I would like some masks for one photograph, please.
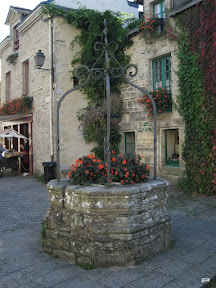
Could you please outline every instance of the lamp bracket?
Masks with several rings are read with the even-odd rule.
[[[35,66],[33,67],[36,69],[48,71],[52,74],[52,69],[48,69]]]

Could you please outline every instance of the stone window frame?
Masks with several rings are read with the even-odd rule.
[[[180,127],[172,126],[174,127],[170,126],[172,127],[168,127],[160,128],[160,142],[159,146],[160,150],[160,167],[167,167],[180,168],[181,166],[181,152],[179,149],[179,160],[175,162],[171,163],[167,162],[167,158],[166,151],[167,147],[165,146],[167,145],[166,140],[166,131],[171,130],[176,130],[178,131],[179,143],[178,141],[179,148],[180,150]]]
[[[132,154],[136,152],[136,135],[135,131],[126,131],[128,132],[124,132],[125,136],[125,144],[124,146],[126,155],[127,154]],[[134,137],[134,142],[127,142],[127,136],[130,136],[128,135],[133,135]],[[128,144],[131,148],[132,147],[133,152],[127,152],[129,147],[128,148]]]
[[[165,55],[152,59],[152,74],[153,90],[159,87],[166,88],[167,91],[171,93],[171,55],[170,53]],[[155,67],[155,63],[157,62],[159,63],[160,60],[161,62],[161,66],[158,64],[156,64],[157,66]],[[161,82],[161,85],[156,85],[156,82]],[[169,59],[169,62],[167,66],[166,60]],[[160,71],[160,66],[161,68],[161,73],[158,73],[159,69]],[[157,74],[155,74],[155,68],[156,68],[157,72]],[[160,74],[161,76],[161,81],[159,78]],[[167,83],[167,79],[168,81],[168,86]],[[168,69],[167,71],[167,67],[168,65]],[[155,77],[157,78],[155,81]],[[168,78],[167,76],[168,74]]]
[[[18,28],[18,26],[17,24],[14,28],[13,26],[13,47],[15,52],[17,52],[19,49],[19,32],[17,28]]]
[[[158,27],[158,32],[160,33],[164,30],[165,18],[166,18],[165,11],[165,0],[162,0],[158,1],[154,3],[152,8],[153,10],[153,14],[154,18],[156,16],[161,19],[161,23]],[[159,6],[159,11],[157,14],[156,11],[155,12],[157,6]]]
[[[156,1],[153,5],[153,16],[158,16],[156,17],[161,18],[165,19],[165,0],[158,0],[160,1]],[[155,9],[157,5],[160,5],[160,12],[156,14],[155,11]]]
[[[10,101],[11,97],[11,71],[8,71],[5,75],[5,94],[6,102]]]
[[[25,96],[29,95],[29,59],[28,59],[24,61],[23,64],[23,95]]]

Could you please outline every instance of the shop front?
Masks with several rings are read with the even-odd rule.
[[[22,153],[22,157],[19,157],[18,170],[23,173],[28,173],[33,176],[33,160],[32,125],[32,115],[20,116],[22,115],[7,115],[3,116],[0,116],[1,131],[10,128],[14,129],[19,134],[25,137],[2,137],[3,147],[7,148],[11,153],[12,156],[16,154]]]

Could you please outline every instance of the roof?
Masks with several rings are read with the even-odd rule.
[[[20,7],[11,6],[9,7],[16,11],[20,13],[30,14],[29,13],[31,12],[31,9],[22,8]]]
[[[9,10],[5,23],[6,25],[9,24],[9,20],[12,12],[23,14],[27,15],[31,13],[32,10],[24,8],[12,6],[10,6]]]

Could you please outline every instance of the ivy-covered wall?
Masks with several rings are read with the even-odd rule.
[[[181,32],[178,37],[179,52],[178,55],[180,61],[178,74],[179,80],[179,109],[185,122],[184,160],[185,160],[186,177],[180,183],[180,188],[187,192],[196,193],[200,193],[208,195],[216,192],[216,56],[216,2],[213,0],[206,0],[185,11],[177,17],[180,27]]]
[[[126,35],[128,30],[123,28],[123,20],[120,14],[109,11],[101,12],[84,8],[76,10],[67,10],[60,8],[58,8],[54,5],[45,5],[44,13],[51,15],[53,17],[63,17],[65,21],[80,30],[80,35],[77,36],[72,43],[72,50],[74,44],[77,43],[80,45],[81,49],[74,57],[71,62],[73,69],[79,65],[85,65],[91,68],[98,60],[97,67],[104,67],[105,60],[103,56],[98,62],[101,52],[94,49],[95,42],[104,42],[104,36],[103,32],[104,28],[104,20],[106,17],[108,32],[108,41],[110,42],[114,40],[118,43],[118,49],[115,54],[116,57],[123,67],[128,63],[129,57],[124,54],[124,49],[132,44],[132,42]],[[82,89],[88,101],[88,106],[80,111],[78,114],[78,119],[80,120],[83,136],[86,142],[95,144],[95,148],[92,150],[98,158],[104,159],[104,135],[106,135],[106,118],[104,117],[106,113],[101,113],[101,111],[105,109],[105,82],[102,77],[100,80],[91,79]],[[118,125],[116,125],[111,127],[111,136],[110,140],[111,146],[110,145],[111,151],[119,152],[119,145],[121,137]],[[111,81],[111,95],[120,95],[120,87],[124,80],[120,78],[113,78]],[[119,111],[113,111],[115,115],[116,112],[123,113],[122,104],[118,103],[120,108]],[[111,60],[111,66],[115,64],[111,58]]]

